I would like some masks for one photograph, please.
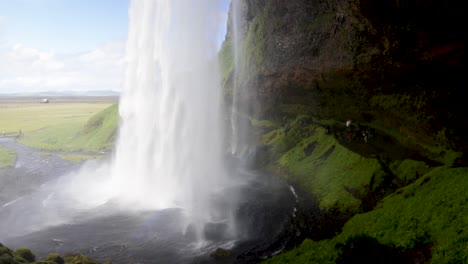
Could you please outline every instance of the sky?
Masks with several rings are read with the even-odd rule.
[[[109,90],[120,91],[123,80],[125,61],[125,50],[128,28],[128,10],[131,0],[0,0],[0,94],[15,93],[30,93],[44,91],[78,91]],[[229,0],[214,0],[219,6],[220,23],[226,25]],[[224,39],[225,31],[225,25],[223,31],[219,33],[218,44]]]

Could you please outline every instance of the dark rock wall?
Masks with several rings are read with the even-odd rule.
[[[462,136],[468,126],[467,119],[463,117],[467,109],[462,95],[466,86],[465,75],[465,44],[466,32],[463,28],[462,1],[422,0],[350,0],[346,1],[328,0],[242,0],[242,20],[243,64],[238,69],[241,102],[251,105],[252,99],[259,103],[254,108],[246,108],[248,113],[259,119],[280,120],[300,114],[309,114],[321,118],[341,120],[351,119],[364,122],[370,122],[400,131],[406,138],[422,138],[433,143],[449,145],[454,148],[462,148],[466,143]],[[229,27],[226,42],[232,41],[232,29]],[[233,83],[226,82],[227,87]]]

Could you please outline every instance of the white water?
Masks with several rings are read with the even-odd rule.
[[[8,236],[21,235],[51,226],[74,222],[81,214],[89,217],[125,211],[155,210],[169,208],[181,208],[185,218],[184,224],[190,235],[195,234],[198,242],[203,242],[206,223],[221,229],[223,239],[236,239],[234,210],[237,206],[237,196],[232,191],[234,180],[227,177],[223,164],[221,109],[221,91],[217,60],[216,38],[220,27],[225,27],[219,21],[218,0],[133,0],[130,9],[130,26],[127,47],[127,67],[124,86],[119,106],[121,119],[114,157],[111,162],[99,164],[92,162],[86,164],[78,171],[59,177],[26,197],[11,201],[0,208],[0,215],[5,216],[0,225],[10,226]],[[21,216],[28,211],[28,217]],[[22,210],[15,211],[16,206]]]
[[[220,25],[216,8],[216,0],[179,1],[175,0],[134,0],[131,4],[130,13],[130,26],[127,47],[127,55],[128,63],[125,82],[120,102],[121,121],[114,163],[112,170],[112,187],[114,195],[121,201],[132,207],[147,209],[156,209],[178,207],[185,209],[193,222],[199,224],[211,220],[211,195],[225,185],[226,179],[222,164],[222,132],[220,120],[220,82],[217,63],[216,38]]]

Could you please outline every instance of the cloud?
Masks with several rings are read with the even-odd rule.
[[[123,79],[124,57],[124,53],[125,47],[124,43],[109,43],[89,52],[76,54],[58,54],[52,50],[46,51],[24,46],[21,44],[17,44],[12,47],[6,48],[0,50],[0,93],[32,92],[45,91],[59,91],[70,90],[77,91],[100,90],[119,90]]]

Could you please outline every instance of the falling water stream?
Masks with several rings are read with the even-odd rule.
[[[119,107],[121,119],[115,153],[105,161],[87,163],[80,169],[58,176],[44,178],[40,186],[33,185],[38,174],[17,168],[0,172],[1,181],[12,194],[2,196],[0,207],[0,240],[11,247],[31,247],[40,257],[49,252],[67,253],[74,252],[87,254],[102,261],[110,260],[114,263],[172,263],[215,262],[219,260],[208,256],[217,248],[232,250],[232,255],[220,262],[232,263],[240,256],[256,259],[282,248],[279,238],[285,225],[290,221],[297,201],[288,186],[273,178],[243,169],[236,157],[226,159],[227,150],[223,150],[223,128],[221,122],[221,92],[217,61],[216,36],[220,26],[215,0],[135,0],[131,2],[129,36],[127,46],[127,69]],[[22,150],[17,164],[24,164],[24,158],[35,151],[21,146],[14,142],[1,143],[10,148]],[[235,131],[242,131],[234,117],[232,125]],[[19,184],[23,184],[21,194],[15,191]],[[234,153],[238,147],[238,142],[230,146]],[[50,174],[52,168],[39,173]],[[237,115],[235,107],[231,117]]]
[[[122,118],[112,174],[112,184],[118,198],[134,206],[149,209],[159,209],[177,207],[185,209],[193,223],[200,228],[203,223],[213,220],[210,206],[211,195],[227,185],[226,174],[222,165],[222,135],[220,119],[220,83],[216,56],[216,37],[220,26],[215,1],[210,0],[196,1],[151,1],[133,1],[130,11],[130,28],[127,49],[128,64],[125,82],[120,102],[120,114]]]

